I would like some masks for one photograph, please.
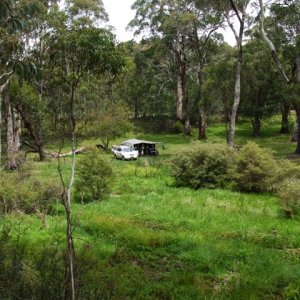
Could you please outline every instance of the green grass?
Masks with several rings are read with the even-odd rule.
[[[84,205],[73,203],[74,236],[82,283],[90,290],[90,295],[85,294],[81,299],[99,299],[99,294],[104,299],[298,299],[300,291],[300,240],[298,219],[288,220],[281,218],[278,214],[278,199],[271,195],[244,194],[225,190],[193,190],[186,188],[176,188],[170,175],[169,160],[179,153],[188,149],[201,142],[194,137],[187,138],[180,135],[164,134],[141,134],[136,137],[167,143],[167,149],[162,151],[159,157],[143,158],[130,162],[115,160],[108,154],[116,174],[111,195],[105,200]],[[46,226],[38,216],[18,215],[8,215],[0,221],[2,225],[11,224],[15,231],[27,232],[20,239],[28,248],[28,258],[54,239],[64,248],[65,220],[62,205],[57,205],[53,214],[46,217]],[[278,158],[286,157],[294,146],[288,142],[289,136],[276,134],[277,126],[263,133],[257,141],[260,145],[273,149]],[[54,160],[42,163],[34,163],[34,176],[55,177],[57,167]],[[208,138],[214,142],[224,142],[225,126],[215,126],[208,129]],[[237,144],[243,144],[251,138],[250,127],[244,123],[237,132]],[[66,174],[68,173],[70,159],[65,159]],[[81,145],[91,144],[95,142],[82,140]],[[82,262],[86,261],[86,267],[82,266]]]

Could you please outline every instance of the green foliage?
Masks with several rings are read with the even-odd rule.
[[[181,121],[177,120],[175,124],[174,131],[176,133],[183,133],[184,129],[184,127]]]
[[[286,218],[291,218],[295,216],[300,214],[300,179],[298,178],[288,178],[283,181],[283,182],[279,184],[278,191],[278,195],[280,199],[280,203],[283,211],[285,214]]]
[[[38,212],[47,213],[52,209],[54,203],[55,203],[59,200],[61,192],[60,186],[52,180],[34,178],[28,175],[24,176],[20,176],[20,173],[5,173],[0,176],[0,184],[1,188],[0,193],[0,214],[6,214],[12,212],[21,212],[30,214]]]
[[[0,233],[0,299],[15,299],[16,295],[20,295],[24,299],[46,299],[50,297],[52,299],[60,299],[64,289],[64,266],[65,268],[64,254],[61,246],[56,238],[52,238],[45,241],[41,241],[38,246],[30,245],[22,240],[28,233],[28,228],[22,227],[22,219],[16,221],[15,227],[11,225],[0,226]]]
[[[76,247],[76,280],[78,284],[76,294],[78,299],[228,299],[298,299],[300,271],[299,253],[300,241],[298,217],[287,221],[278,218],[278,198],[270,195],[248,194],[221,189],[212,190],[206,189],[197,190],[181,187],[174,187],[168,164],[169,159],[175,155],[192,149],[201,142],[186,138],[179,134],[141,134],[137,138],[168,142],[168,148],[157,157],[147,157],[126,163],[111,159],[111,163],[116,171],[111,193],[105,201],[91,203],[83,208],[79,203],[72,203],[73,222],[75,226],[74,239]],[[0,299],[62,299],[68,287],[64,282],[65,250],[65,217],[63,207],[58,204],[55,215],[44,216],[48,227],[41,227],[41,220],[35,216],[10,214],[0,220]],[[284,142],[287,137],[278,134],[277,126],[257,140],[263,145],[271,145],[280,156],[286,156],[293,146]],[[57,166],[55,160],[41,163],[33,162],[35,176],[42,178],[57,177]],[[249,124],[238,125],[238,142],[242,143],[252,134]],[[225,128],[221,125],[209,127],[209,131],[214,140],[224,139]],[[2,235],[2,228],[11,226],[8,238]],[[65,166],[70,171],[71,160],[68,156],[65,160]],[[94,138],[83,143],[95,144]],[[287,163],[283,161],[282,172]],[[112,158],[112,153],[103,155]]]
[[[30,136],[33,140],[32,142],[37,146],[36,144],[40,144],[43,145],[48,134],[49,134],[49,130],[47,126],[47,115],[46,106],[44,102],[40,99],[38,94],[32,86],[24,82],[20,86],[18,82],[14,81],[11,85],[11,90],[10,90],[12,101],[20,113],[22,117],[25,126],[29,131]]]
[[[77,174],[75,184],[75,190],[77,198],[81,200],[82,202],[85,201],[89,202],[103,199],[111,190],[111,185],[112,181],[113,171],[111,166],[102,154],[100,154],[95,150],[90,153],[86,154],[78,161],[77,170]]]
[[[93,133],[99,137],[102,143],[102,147],[107,150],[109,146],[109,142],[114,139],[124,136],[126,133],[132,129],[132,125],[129,121],[129,111],[126,105],[121,104],[113,104],[109,105],[105,111],[99,116],[97,116],[97,120],[94,125],[94,130],[97,130]]]
[[[235,170],[234,179],[234,185],[235,189],[240,191],[247,192],[268,192],[274,190],[274,181],[277,170],[277,166],[271,150],[259,147],[256,143],[252,142],[248,142],[242,149],[239,154]]]
[[[220,144],[204,144],[188,152],[182,154],[173,161],[175,181],[178,186],[186,186],[194,188],[218,188],[227,186],[231,180],[231,174],[236,158],[236,154],[234,150]]]

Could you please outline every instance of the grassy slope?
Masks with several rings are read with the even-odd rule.
[[[118,299],[280,299],[286,294],[295,295],[300,284],[300,249],[299,220],[286,220],[278,217],[277,198],[266,195],[250,195],[221,190],[204,190],[198,191],[173,187],[168,161],[176,154],[200,142],[177,135],[138,135],[137,137],[165,142],[169,147],[157,158],[141,158],[135,162],[127,162],[111,160],[116,172],[116,176],[112,194],[104,201],[87,205],[73,204],[75,226],[74,236],[78,253],[94,263],[98,269],[97,279],[103,298]],[[63,243],[65,227],[63,209],[58,205],[56,214],[47,217],[48,226],[41,226],[41,222],[36,216],[8,216],[4,222],[16,222],[22,220],[22,226],[27,228],[24,242],[28,243],[31,249],[38,249],[43,242],[55,237]],[[288,143],[289,136],[273,136],[274,128],[257,141],[274,149],[277,157],[285,157],[295,146]],[[40,176],[56,176],[56,166],[51,161],[36,165],[35,172]],[[215,126],[207,131],[213,141],[224,141],[224,126]],[[244,125],[238,131],[238,143],[243,144],[250,135],[248,126]]]

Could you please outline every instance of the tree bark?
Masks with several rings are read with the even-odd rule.
[[[296,147],[295,154],[300,154],[300,104],[294,104],[294,106],[296,113],[297,130],[296,141],[297,145]]]
[[[242,62],[243,54],[242,50],[242,46],[240,43],[239,48],[237,62],[236,71],[235,82],[235,86],[234,101],[231,109],[230,116],[229,128],[228,133],[227,142],[228,146],[233,147],[234,145],[234,139],[236,127],[236,119],[240,101],[241,85],[241,78]]]
[[[71,208],[71,192],[75,177],[75,157],[76,153],[75,136],[75,129],[76,125],[75,114],[75,92],[77,85],[76,83],[73,83],[71,87],[70,108],[70,116],[69,120],[71,133],[70,136],[72,147],[72,159],[71,178],[66,188],[64,182],[61,172],[60,171],[61,180],[63,184],[64,188],[63,197],[63,202],[66,214],[67,226],[66,232],[67,242],[68,269],[68,279],[70,291],[70,299],[75,300],[76,295],[75,290],[75,249],[73,239],[72,231]]]
[[[254,103],[254,112],[252,121],[253,135],[255,137],[256,137],[260,136],[261,120],[261,110],[260,112],[261,99],[262,95],[260,90],[258,90]]]
[[[227,142],[228,146],[233,147],[234,145],[234,139],[236,127],[236,122],[237,114],[240,102],[241,86],[241,76],[243,56],[243,49],[242,45],[244,32],[245,21],[246,9],[246,4],[241,6],[241,14],[238,10],[233,1],[230,1],[232,7],[239,22],[239,33],[235,30],[234,26],[231,22],[228,13],[226,16],[228,24],[235,36],[237,43],[238,52],[237,55],[237,60],[235,80],[234,100],[232,106],[230,114],[229,131],[228,129]]]
[[[206,133],[206,128],[207,126],[206,121],[206,117],[205,112],[203,108],[200,108],[199,111],[199,122],[198,126],[199,128],[198,139],[205,139],[207,138]]]
[[[182,96],[184,109],[184,135],[189,135],[191,134],[190,129],[190,101],[187,86],[187,60],[185,52],[185,37],[183,36],[181,37],[180,48],[180,79]]]
[[[13,111],[13,115],[14,115],[13,119],[14,123],[14,130],[13,128],[14,134],[14,144],[15,152],[17,152],[20,150],[21,146],[21,117],[19,112],[14,108]]]
[[[176,109],[176,120],[181,121],[183,121],[183,94],[182,83],[181,74],[178,74],[177,77],[177,85],[176,94],[177,98]]]
[[[292,142],[296,142],[297,140],[298,128],[298,124],[296,119],[296,122],[295,122],[293,131],[291,140]]]
[[[202,62],[202,57],[201,52],[198,48],[199,69],[198,70],[197,79],[198,91],[197,95],[198,109],[198,138],[199,140],[208,138],[206,136],[206,126],[207,128],[206,119],[206,115],[205,110],[203,106],[202,91],[203,78],[203,74],[202,69],[203,69]]]
[[[261,122],[260,115],[257,113],[255,113],[254,116],[252,123],[253,132],[253,136],[255,137],[259,137],[260,135]]]
[[[17,105],[16,108],[17,110],[20,114],[24,123],[24,127],[28,130],[30,136],[34,142],[35,146],[33,147],[39,155],[39,157],[40,161],[44,161],[46,157],[44,149],[44,143],[43,138],[39,132],[35,128],[34,124],[33,124],[31,119],[28,116],[25,109],[20,105]]]
[[[190,124],[190,102],[188,92],[186,92],[185,101],[185,111],[184,128],[184,134],[187,135],[191,135]]]
[[[3,91],[3,99],[5,110],[6,127],[7,133],[7,157],[6,168],[9,170],[13,170],[17,168],[16,162],[14,156],[16,152],[14,141],[13,111],[10,101],[10,100],[8,88],[7,85]]]
[[[2,160],[2,100],[3,92],[7,87],[9,83],[10,79],[10,74],[11,76],[12,72],[8,73],[6,73],[1,76],[0,75],[1,80],[3,77],[8,75],[9,77],[6,81],[5,83],[0,86],[0,172],[1,170],[2,164],[1,166]]]
[[[288,102],[284,101],[282,101],[281,104],[281,115],[282,113],[281,122],[281,126],[280,133],[282,134],[286,134],[290,132],[289,123],[289,118],[290,106]]]

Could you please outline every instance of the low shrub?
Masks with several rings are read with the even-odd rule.
[[[283,212],[287,218],[292,218],[295,216],[300,214],[300,179],[298,178],[288,178],[283,181],[278,187],[278,191],[277,193],[279,197],[280,201],[281,208]]]
[[[0,175],[0,214],[4,214],[16,211],[27,213],[34,213],[38,211],[48,213],[52,208],[53,204],[59,200],[61,193],[61,188],[59,184],[50,180],[44,180],[28,177],[20,180],[18,173],[10,172]]]
[[[177,120],[175,123],[174,130],[175,133],[183,133],[184,131],[184,127],[181,121]]]
[[[265,149],[261,148],[253,142],[248,142],[241,150],[238,157],[235,170],[233,174],[234,184],[234,188],[239,191],[246,192],[268,192],[274,190],[274,184],[276,179],[277,169],[277,165],[272,153],[269,149]]]
[[[96,150],[82,156],[78,162],[77,167],[76,179],[75,184],[75,188],[76,198],[82,202],[89,202],[103,199],[110,191],[111,184],[113,173],[112,167],[105,158],[105,157]]]
[[[201,188],[222,188],[231,184],[231,178],[232,170],[235,164],[236,158],[236,151],[221,144],[204,144],[189,152],[184,153],[178,157],[173,161],[174,176],[176,181],[176,185],[191,187],[196,189]]]

